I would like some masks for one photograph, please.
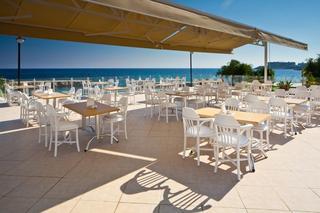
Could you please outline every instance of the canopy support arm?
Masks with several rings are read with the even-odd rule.
[[[264,48],[264,83],[266,83],[268,79],[268,44],[267,42],[263,42]]]
[[[183,26],[176,31],[171,34],[160,41],[160,43],[164,43],[166,41],[170,39],[187,28],[187,26]]]

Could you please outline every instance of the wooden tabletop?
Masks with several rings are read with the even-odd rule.
[[[196,95],[196,93],[194,92],[189,92],[177,91],[175,92],[166,92],[167,95],[174,96],[186,97]]]
[[[87,102],[78,102],[80,103],[65,104],[64,107],[81,115],[86,117],[89,116],[94,116],[108,113],[113,112],[119,111],[119,108],[110,106],[108,105],[97,102],[95,103],[97,106],[97,108],[88,108],[87,106]]]
[[[120,90],[124,90],[128,88],[126,87],[117,87],[113,86],[115,87],[106,87],[105,90],[110,91]]]
[[[17,85],[12,88],[17,89],[24,89],[35,88],[35,86],[33,85],[18,85],[20,86]]]
[[[65,98],[69,97],[72,95],[56,92],[54,92],[50,94],[42,92],[36,92],[38,93],[33,93],[33,97],[34,96],[41,99],[50,99]]]
[[[256,113],[249,112],[235,111],[230,111],[232,116],[234,116],[235,119],[241,123],[250,124],[256,125],[260,123],[271,119],[271,115],[270,114]],[[199,114],[199,116],[202,118],[213,118],[217,115],[221,113],[221,109],[216,108],[212,108],[206,107],[208,108],[202,108],[195,111]]]
[[[293,98],[283,98],[283,101],[284,99],[286,103],[290,105],[294,105],[301,104],[307,101],[308,100]],[[271,97],[263,96],[258,96],[258,99],[262,101],[269,102],[270,98]]]

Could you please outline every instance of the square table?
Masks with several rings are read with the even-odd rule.
[[[289,105],[296,105],[301,104],[307,102],[307,100],[305,99],[289,98],[281,98]],[[271,97],[265,96],[257,96],[259,100],[266,102],[270,102],[268,101],[272,98]]]
[[[232,116],[239,122],[245,124],[251,124],[255,126],[258,125],[263,122],[267,122],[268,127],[267,132],[268,135],[269,133],[269,128],[270,124],[271,116],[270,114],[260,113],[247,112],[237,111],[230,111]],[[196,111],[200,117],[205,118],[213,118],[217,115],[221,113],[222,109],[215,108],[205,107],[207,108],[203,108],[196,110]],[[251,154],[251,159],[253,167],[253,172],[254,170],[254,159],[252,155]]]
[[[258,124],[266,121],[269,122],[271,118],[271,116],[270,114],[258,113],[249,112],[235,111],[231,111],[231,115],[238,121],[241,123],[247,123],[255,125],[259,125]],[[222,110],[217,108],[205,107],[207,108],[201,108],[196,110],[196,111],[200,117],[205,118],[214,118],[214,117],[222,112]]]
[[[116,105],[117,101],[117,94],[119,90],[125,90],[129,88],[125,87],[113,86],[115,87],[106,87],[105,90],[114,92],[114,102]]]
[[[93,108],[87,107],[87,102],[78,102],[80,103],[65,104],[64,107],[81,115],[82,117],[82,128],[85,128],[86,124],[86,117],[94,116],[95,118],[95,127],[96,135],[92,138],[91,138],[86,147],[84,151],[86,152],[89,148],[90,145],[95,138],[98,139],[98,140],[104,136],[100,134],[100,120],[99,116],[104,114],[108,114],[112,112],[116,112],[120,110],[119,108],[110,106],[108,105],[97,102],[95,102],[97,108]],[[115,137],[113,138],[117,141],[119,140]]]
[[[178,91],[174,92],[166,92],[165,94],[170,96],[174,96],[183,98],[184,102],[184,107],[187,107],[187,98],[191,96],[196,95],[196,93],[194,92],[187,92],[181,91]]]
[[[40,99],[42,99],[46,100],[46,104],[49,104],[49,100],[52,99],[53,99],[53,107],[56,108],[56,99],[61,98],[66,98],[71,96],[71,95],[58,92],[54,92],[49,94],[50,93],[42,92],[37,92],[35,93],[34,91],[33,96],[34,96]]]

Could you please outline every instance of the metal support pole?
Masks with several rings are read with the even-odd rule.
[[[21,56],[20,58],[21,52],[21,44],[23,44],[25,40],[23,39],[25,38],[23,38],[19,36],[19,37],[16,38],[16,39],[18,46],[18,64],[17,77],[18,85],[20,85],[20,81],[21,65]]]
[[[18,66],[17,77],[18,85],[20,85],[20,80],[21,66],[20,54],[21,50],[20,52],[21,48],[21,43],[18,43]]]
[[[193,52],[190,52],[190,86],[192,87],[193,86],[193,82],[192,69],[192,58]]]
[[[264,42],[264,83],[266,83],[268,79],[268,43],[266,42]]]

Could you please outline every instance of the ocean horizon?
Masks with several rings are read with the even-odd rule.
[[[187,81],[191,80],[190,79],[190,68],[23,68],[21,71],[21,80],[52,80],[54,77],[56,80],[63,79],[85,79],[89,78],[95,81],[102,80],[106,80],[111,78],[115,78],[119,79],[120,83],[124,82],[126,78],[140,79],[151,78],[156,78],[157,81],[161,77],[165,78],[168,77],[186,77]],[[301,70],[285,69],[275,69],[275,81],[290,80],[295,83],[300,83],[302,79],[301,74]],[[215,79],[219,77],[216,74],[220,68],[193,68],[193,79]],[[0,69],[0,77],[10,80],[15,80],[17,75],[17,69]]]

